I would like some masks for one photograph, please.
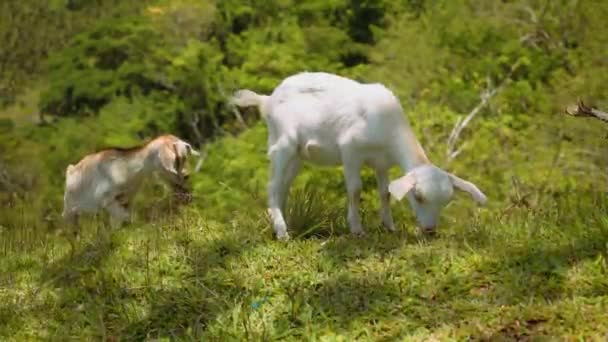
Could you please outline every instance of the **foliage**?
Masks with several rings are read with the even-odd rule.
[[[116,16],[129,16],[137,12],[150,1],[129,1],[105,0],[92,1],[84,0],[61,0],[45,1],[31,0],[19,1],[9,0],[0,2],[0,37],[3,47],[0,52],[0,107],[14,101],[17,94],[29,83],[35,80],[37,74],[44,71],[44,63],[49,54],[60,49],[76,34],[80,31],[87,28],[92,18],[99,20]]]
[[[73,116],[94,115],[117,97],[149,97],[165,106],[174,106],[172,116],[178,118],[173,126],[159,126],[156,121],[148,124],[158,127],[158,131],[178,130],[182,136],[200,143],[225,130],[232,131],[241,128],[235,123],[232,111],[226,104],[226,97],[239,85],[270,91],[283,76],[303,69],[318,70],[340,70],[343,65],[354,63],[345,60],[363,51],[357,37],[350,38],[349,33],[332,26],[321,17],[310,17],[311,9],[304,5],[290,12],[275,25],[265,25],[265,20],[276,21],[272,14],[291,7],[286,3],[260,5],[255,13],[264,15],[264,19],[245,16],[253,9],[247,5],[221,2],[218,9],[209,3],[199,8],[189,2],[183,1],[176,3],[163,2],[148,8],[145,15],[100,21],[96,26],[74,37],[66,48],[55,53],[49,60],[49,87],[41,96],[40,109],[43,113],[58,116]],[[363,3],[353,15],[366,18],[361,24],[370,26],[377,21],[379,8]],[[344,2],[317,9],[322,12],[333,10],[337,12],[348,4]],[[234,33],[221,25],[226,22],[233,26],[243,26]],[[206,13],[199,18],[186,13],[198,11]],[[310,23],[310,27],[302,27],[297,23],[304,20]],[[350,17],[345,19],[343,25],[355,25]],[[367,19],[366,11],[374,11],[375,15]],[[338,52],[329,55],[327,50]],[[311,26],[318,21],[320,26]]]
[[[105,21],[98,27],[84,34],[75,37],[72,44],[48,62],[51,70],[49,92],[42,96],[41,111],[56,115],[63,115],[96,112],[111,100],[112,96],[126,96],[139,93],[147,94],[155,89],[162,89],[161,85],[154,81],[154,69],[151,62],[154,58],[154,46],[150,46],[149,41],[162,43],[157,33],[145,24],[132,18],[115,21]]]

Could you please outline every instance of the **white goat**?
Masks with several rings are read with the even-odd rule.
[[[270,96],[260,95],[250,90],[238,90],[231,101],[238,107],[258,107],[268,126],[268,156],[271,161],[271,178],[268,188],[268,209],[277,239],[289,239],[283,212],[289,188],[301,165],[301,159],[320,165],[343,165],[348,198],[348,221],[353,234],[364,234],[359,213],[361,185],[360,171],[364,164],[375,169],[381,204],[381,220],[387,230],[395,230],[390,208],[390,193],[400,201],[406,194],[414,211],[420,228],[426,231],[434,231],[441,210],[451,199],[454,187],[469,193],[480,204],[486,203],[486,196],[473,184],[438,168],[430,162],[410,127],[398,99],[382,84],[363,84],[347,78],[322,72],[295,74],[283,80]],[[396,164],[407,174],[389,184],[388,170]]]
[[[190,155],[200,155],[189,144],[172,135],[162,135],[143,145],[131,148],[111,148],[86,156],[75,165],[69,165],[66,170],[63,218],[77,227],[79,214],[87,212],[94,213],[102,209],[107,210],[111,217],[112,226],[120,225],[129,218],[128,210],[130,202],[137,191],[144,178],[155,172],[159,173],[162,179],[171,184],[176,191],[184,189],[183,185],[188,176],[184,168],[186,159]]]

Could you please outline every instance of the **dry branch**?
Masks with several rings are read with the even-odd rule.
[[[452,130],[448,139],[447,158],[447,162],[451,161],[461,153],[463,147],[456,149],[456,142],[460,136],[461,132],[478,113],[498,91],[498,86],[497,88],[487,89],[480,95],[481,101],[477,106],[473,108],[465,118],[459,117],[453,129]]]
[[[203,138],[198,126],[200,122],[200,115],[199,111],[193,111],[191,120],[188,122],[191,127],[196,139],[198,144],[202,144],[203,142]]]
[[[608,122],[608,113],[604,112],[592,107],[585,105],[583,101],[579,99],[576,105],[567,106],[565,110],[566,114],[577,117],[593,117],[602,121]]]
[[[199,171],[207,157],[207,151],[206,149],[202,149],[200,152],[200,155],[194,170],[195,173]]]
[[[223,88],[221,84],[218,83],[217,86],[218,91],[229,107],[234,115],[238,123],[244,128],[249,128],[239,111],[237,107],[229,100],[231,97],[227,95]]]
[[[490,78],[488,76],[488,87],[480,94],[481,100],[479,104],[471,110],[465,118],[459,117],[448,138],[448,146],[446,155],[448,164],[462,152],[462,147],[456,149],[456,143],[459,138],[462,131],[479,112],[484,107],[488,104],[489,100],[499,92],[511,79],[511,77],[514,72],[519,66],[519,62],[518,62],[511,66],[509,73],[501,82],[497,87],[492,87]]]

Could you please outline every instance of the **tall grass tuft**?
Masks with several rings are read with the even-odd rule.
[[[296,189],[289,197],[286,210],[288,227],[296,239],[321,238],[326,238],[334,236],[344,231],[346,227],[343,208],[330,201],[326,194],[319,190],[319,187],[314,184],[308,183],[304,187]]]

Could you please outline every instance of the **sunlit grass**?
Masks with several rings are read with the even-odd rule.
[[[512,340],[533,337],[585,337],[600,340],[608,328],[606,309],[608,289],[606,262],[608,251],[608,222],[605,218],[606,199],[589,195],[581,202],[574,192],[554,204],[556,210],[515,208],[506,215],[499,210],[483,210],[448,219],[437,238],[423,240],[416,235],[407,208],[395,208],[396,220],[406,226],[395,234],[372,228],[365,238],[351,237],[343,220],[343,204],[324,201],[316,190],[305,188],[293,191],[289,207],[292,241],[275,242],[263,210],[257,205],[244,209],[225,222],[214,221],[211,215],[191,208],[147,222],[139,222],[111,232],[99,218],[86,221],[75,255],[70,255],[67,240],[56,230],[47,230],[42,223],[2,228],[0,335],[5,339],[141,339],[174,338],[182,340],[264,340],[280,338],[291,340],[343,337],[347,340],[502,339]]]

